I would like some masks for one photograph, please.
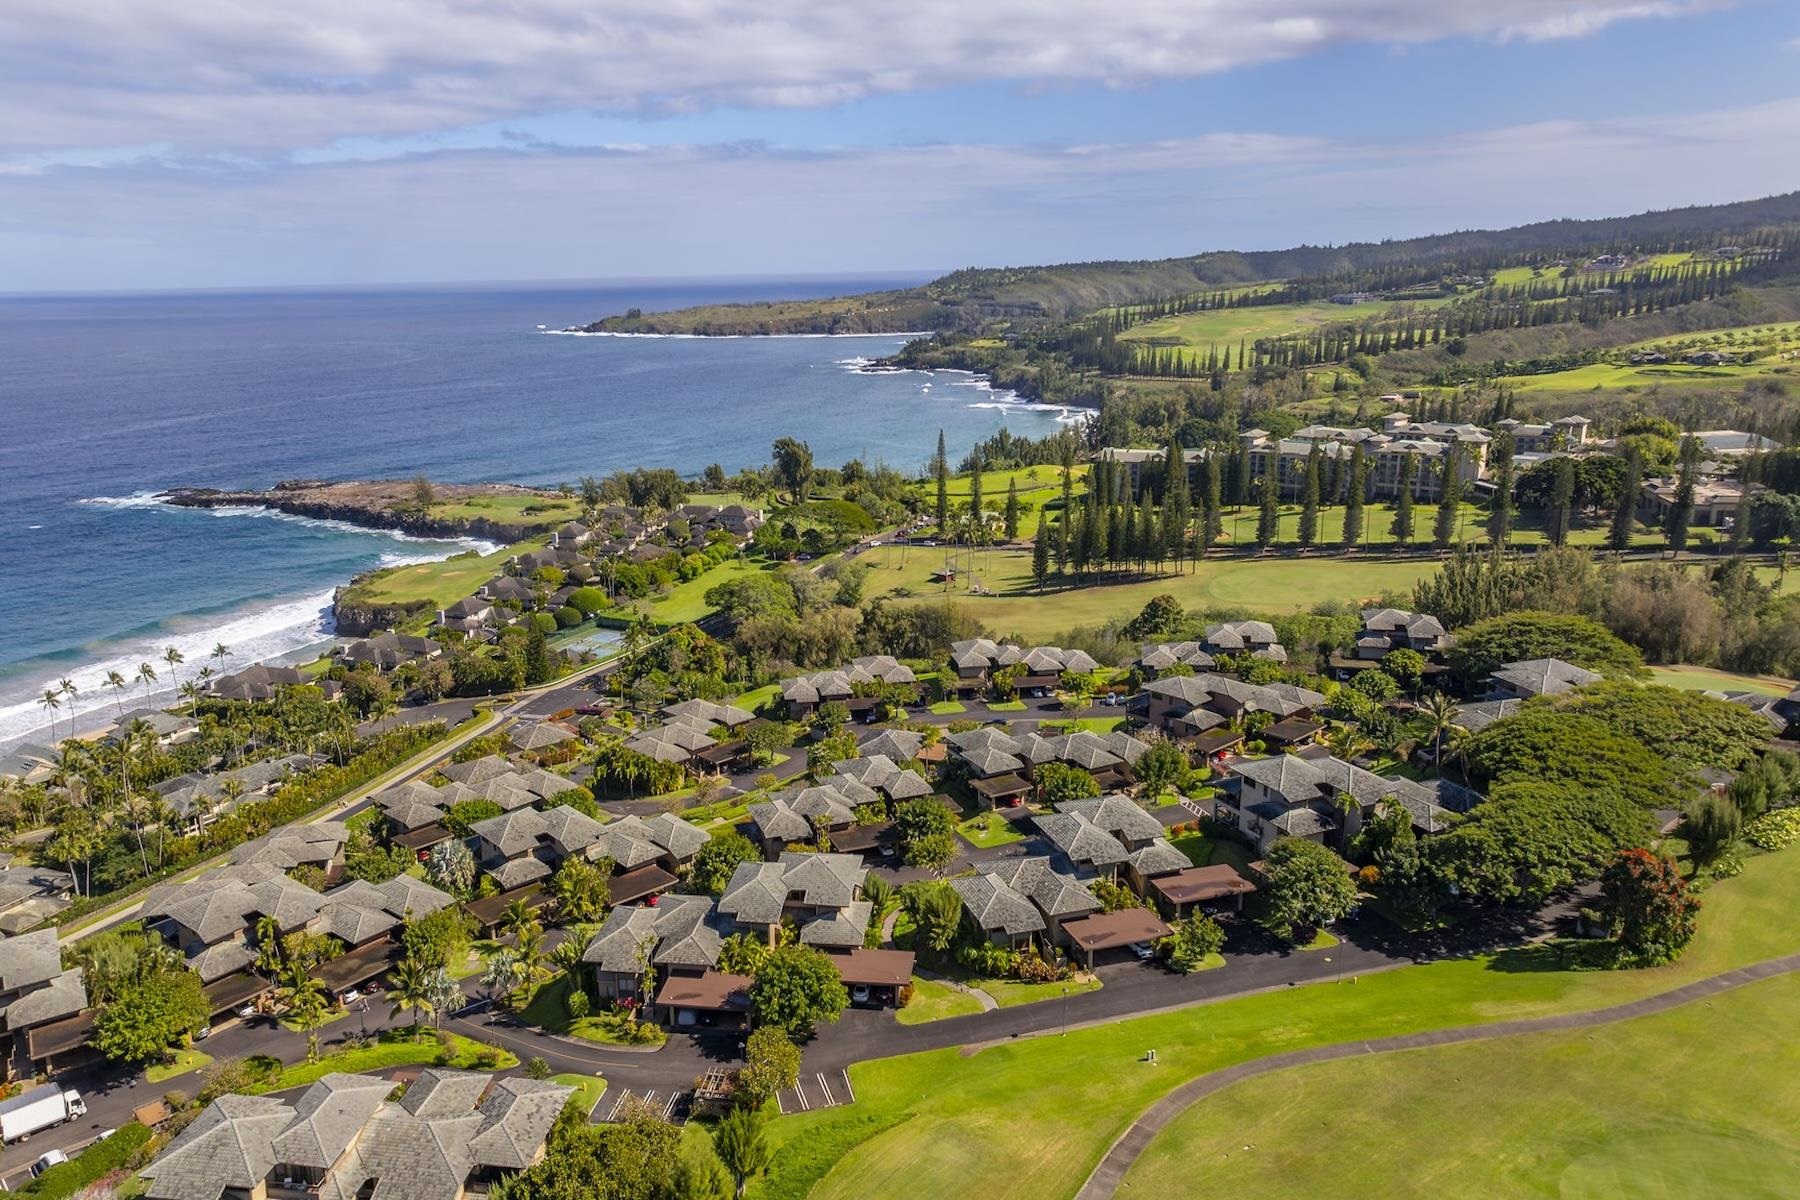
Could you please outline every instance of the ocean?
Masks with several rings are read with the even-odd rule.
[[[446,483],[502,480],[547,486],[644,464],[694,473],[715,461],[730,470],[767,461],[772,441],[787,434],[808,439],[821,466],[857,458],[914,471],[928,461],[941,427],[954,456],[1002,426],[1039,437],[1067,416],[953,373],[870,373],[857,368],[903,344],[902,336],[696,339],[557,335],[554,331],[626,309],[857,292],[914,283],[915,279],[860,279],[271,291],[0,298],[0,575],[9,604],[0,632],[0,745],[101,725],[119,699],[99,686],[109,668],[130,676],[148,660],[160,678],[123,696],[125,706],[168,698],[172,674],[159,655],[172,645],[188,660],[174,671],[185,681],[203,664],[222,672],[258,659],[312,654],[328,642],[331,590],[367,568],[447,556],[473,544],[418,539],[250,509],[180,510],[155,502],[154,493],[175,486],[266,487],[280,480],[427,476]],[[45,687],[67,676],[80,691],[53,713],[37,703]]]

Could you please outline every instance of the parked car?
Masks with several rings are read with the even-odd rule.
[[[346,1006],[358,1000],[362,999],[362,992],[358,989],[352,988],[343,993],[341,997],[341,1002]]]
[[[206,1024],[199,1028],[193,1035],[193,1041],[200,1041],[209,1038],[212,1034],[213,1030],[210,1024]]]
[[[850,995],[851,1003],[860,1005],[869,1003],[871,998],[871,988],[867,985],[859,984],[852,987]]]
[[[38,1177],[51,1168],[69,1161],[67,1154],[63,1150],[54,1149],[45,1153],[29,1168],[33,1178]]]
[[[236,1015],[240,1018],[245,1019],[249,1019],[258,1015],[258,1010],[254,1004],[246,1004],[237,1010]]]
[[[1133,942],[1129,947],[1133,954],[1141,961],[1148,961],[1154,957],[1154,949],[1146,942]]]

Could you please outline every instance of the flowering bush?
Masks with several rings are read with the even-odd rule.
[[[1745,840],[1761,849],[1771,851],[1783,849],[1800,839],[1800,808],[1784,808],[1769,812],[1751,822],[1746,828],[1744,834]]]

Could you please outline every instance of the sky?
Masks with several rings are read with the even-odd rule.
[[[1788,0],[875,0],[826,4],[759,0],[6,0],[0,7],[0,292],[858,273],[1141,257],[1376,239],[1747,198],[1800,189],[1800,5]]]

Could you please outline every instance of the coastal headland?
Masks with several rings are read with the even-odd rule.
[[[422,491],[418,480],[287,480],[266,489],[231,490],[206,487],[179,487],[160,494],[158,499],[178,507],[204,508],[259,507],[314,519],[340,521],[362,527],[396,531],[422,538],[470,538],[499,542],[516,542],[541,534],[570,519],[580,506],[557,491],[504,483],[430,484]]]

